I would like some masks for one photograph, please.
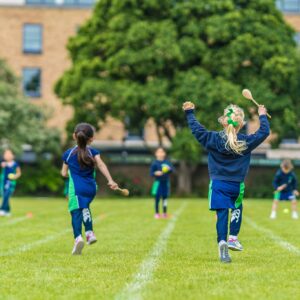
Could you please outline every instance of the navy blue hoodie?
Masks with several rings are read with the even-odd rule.
[[[161,161],[156,159],[156,160],[152,162],[150,169],[150,175],[153,177],[155,177],[155,179],[162,182],[162,181],[164,182],[169,180],[170,174],[171,173],[173,172],[173,165],[167,160],[165,160]],[[169,171],[161,176],[155,176],[154,172],[155,173],[157,171],[162,171],[162,169],[163,165],[167,165],[170,169]]]
[[[213,180],[219,180],[239,182],[243,182],[248,172],[250,162],[251,152],[257,147],[269,136],[270,132],[269,124],[266,115],[259,116],[260,122],[260,127],[256,133],[249,135],[238,133],[238,140],[246,141],[247,149],[240,155],[235,153],[231,150],[226,148],[226,137],[223,131],[219,132],[213,131],[209,131],[197,121],[194,114],[194,110],[186,110],[187,121],[192,133],[199,142],[206,150],[208,153],[208,166],[210,178]]]
[[[291,192],[295,190],[297,190],[297,181],[295,173],[291,171],[291,172],[286,173],[279,169],[276,173],[273,183],[274,188],[275,188],[276,191],[278,187],[285,184],[287,185],[286,188],[281,192]]]

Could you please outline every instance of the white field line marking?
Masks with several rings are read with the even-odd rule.
[[[57,233],[52,235],[48,235],[46,238],[35,241],[31,243],[25,244],[23,245],[7,251],[5,252],[0,252],[0,257],[3,257],[10,256],[26,252],[37,246],[39,246],[45,244],[58,238],[72,231],[72,230],[73,229],[69,228]],[[99,221],[101,221],[109,216],[113,214],[114,213],[110,213],[106,214],[102,214],[99,218],[94,219],[93,224],[95,224]]]
[[[16,224],[30,219],[30,217],[24,216],[22,217],[14,218],[10,220],[7,220],[7,222],[3,223],[0,222],[0,227],[4,227]]]
[[[175,213],[173,217],[169,222],[158,238],[154,246],[148,255],[143,261],[140,266],[138,271],[133,277],[132,281],[126,285],[120,293],[116,295],[115,299],[119,300],[128,299],[132,300],[137,299],[142,299],[141,294],[142,290],[152,278],[153,274],[155,270],[158,265],[160,257],[162,256],[166,248],[168,240],[174,229],[177,220],[180,215],[186,207],[186,203],[184,203]]]
[[[300,249],[292,244],[286,241],[280,237],[274,234],[273,231],[258,225],[254,221],[247,217],[244,217],[246,223],[256,230],[267,235],[268,238],[272,240],[286,250],[295,254],[300,255]]]

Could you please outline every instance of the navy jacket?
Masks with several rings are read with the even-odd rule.
[[[260,121],[260,127],[256,133],[249,135],[238,133],[238,140],[245,140],[248,148],[240,155],[236,154],[225,147],[226,139],[224,132],[209,131],[197,121],[194,114],[194,110],[188,110],[186,113],[187,121],[192,133],[199,142],[206,150],[208,153],[208,166],[210,178],[213,180],[221,180],[239,182],[243,182],[248,172],[250,162],[251,152],[263,142],[268,136],[270,132],[269,124],[266,116],[264,115],[259,117]]]
[[[294,172],[285,173],[280,169],[276,172],[273,184],[273,185],[276,191],[278,187],[285,184],[287,185],[285,189],[281,192],[291,192],[295,190],[297,190],[297,181],[296,176]]]
[[[173,167],[171,163],[167,160],[159,161],[160,160],[156,160],[152,162],[150,169],[150,174],[153,178],[154,176],[156,180],[161,181],[168,181],[171,173],[173,172]],[[166,173],[161,176],[155,176],[154,172],[155,173],[157,171],[162,171],[162,169],[163,165],[166,165],[170,168],[169,172]]]

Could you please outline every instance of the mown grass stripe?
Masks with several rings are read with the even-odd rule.
[[[174,214],[173,218],[169,221],[167,225],[158,238],[154,246],[148,255],[141,264],[139,270],[133,277],[132,281],[126,285],[122,291],[117,295],[116,295],[115,299],[120,300],[128,299],[133,300],[142,298],[141,294],[143,289],[151,280],[154,272],[157,266],[158,266],[159,260],[166,248],[167,242],[175,227],[176,222],[178,218],[186,207],[186,202],[180,206],[180,207]]]
[[[21,222],[31,219],[29,218],[31,217],[25,216],[21,217],[19,217],[7,220],[7,222],[0,223],[0,227],[4,227],[9,226],[20,223]]]
[[[244,219],[248,225],[249,225],[254,229],[264,234],[270,239],[277,244],[286,250],[295,254],[300,255],[300,249],[292,244],[273,233],[273,231],[259,225],[252,220],[248,217],[244,217]]]
[[[34,241],[30,243],[24,244],[18,247],[9,250],[5,252],[0,253],[0,257],[12,256],[26,252],[38,246],[45,244],[54,240],[68,233],[72,232],[72,228],[69,228],[52,235],[48,235],[46,238]],[[95,224],[99,221],[100,221],[113,214],[114,213],[109,213],[104,215],[104,214],[99,216],[99,218],[95,219],[94,219],[93,223]]]

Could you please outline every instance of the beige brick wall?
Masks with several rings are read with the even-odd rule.
[[[48,8],[14,7],[0,7],[0,39],[1,43],[0,52],[0,57],[4,58],[16,73],[21,76],[23,67],[40,67],[42,70],[42,98],[33,98],[33,102],[43,106],[52,116],[49,122],[49,126],[54,126],[63,129],[67,120],[71,117],[72,113],[71,108],[63,106],[53,93],[53,85],[63,72],[69,65],[69,61],[67,56],[66,45],[68,38],[76,33],[76,27],[84,22],[90,15],[91,11],[87,9],[70,9]],[[23,54],[22,46],[23,23],[39,23],[43,25],[43,54]]]
[[[300,14],[298,15],[285,15],[285,19],[289,25],[290,24],[297,32],[300,32]]]

